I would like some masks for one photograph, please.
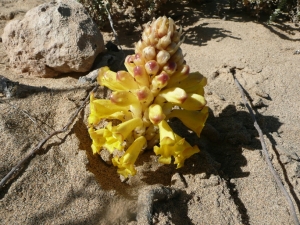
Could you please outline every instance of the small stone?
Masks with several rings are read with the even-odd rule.
[[[269,99],[269,95],[263,90],[259,88],[258,87],[255,91],[255,94],[263,98],[268,99]]]
[[[289,156],[285,155],[280,155],[280,160],[283,164],[287,164],[287,163],[291,162],[291,158]]]

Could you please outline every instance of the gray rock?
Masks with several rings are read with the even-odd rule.
[[[40,5],[28,11],[22,20],[14,20],[8,23],[4,30],[2,38],[4,46],[9,58],[9,65],[19,73],[27,73],[31,75],[43,77],[53,77],[62,73],[77,72],[84,72],[89,71],[97,55],[105,49],[102,35],[95,24],[87,13],[82,5],[74,0],[57,0],[44,4]]]

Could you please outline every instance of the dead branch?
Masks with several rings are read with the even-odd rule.
[[[255,127],[259,134],[260,140],[262,147],[262,152],[269,168],[278,186],[282,192],[286,199],[289,205],[290,211],[294,221],[295,225],[299,225],[299,221],[295,210],[294,205],[290,197],[281,180],[278,174],[275,170],[271,161],[269,155],[264,139],[262,130],[258,124],[252,109],[250,105],[248,103],[246,99],[246,96],[243,88],[233,73],[233,77],[236,84],[242,96],[242,97],[244,104],[247,108],[251,116],[254,123],[254,127]]]
[[[165,200],[170,199],[175,197],[179,194],[179,190],[170,187],[166,187],[162,185],[153,185],[143,188],[140,192],[138,198],[138,205],[137,220],[138,224],[141,224],[148,225],[152,224],[152,217],[153,205],[155,200]]]
[[[28,162],[43,146],[46,142],[54,136],[58,134],[66,132],[74,121],[77,116],[81,110],[85,107],[86,104],[89,100],[91,93],[95,91],[98,87],[98,85],[93,88],[93,89],[88,95],[84,101],[78,109],[77,107],[77,109],[69,119],[67,123],[63,128],[63,129],[55,131],[50,134],[45,138],[39,142],[37,146],[30,151],[30,152],[25,158],[18,162],[16,166],[12,168],[10,172],[1,180],[0,185],[0,191],[10,179],[20,171],[24,164]]]

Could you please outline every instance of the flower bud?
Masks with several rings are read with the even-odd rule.
[[[152,123],[156,125],[161,122],[161,121],[165,119],[166,116],[164,114],[161,106],[157,104],[153,104],[149,106],[149,118]]]
[[[170,26],[172,24],[170,24],[168,19],[166,18],[168,17],[163,16],[165,17],[160,17],[157,22],[158,22],[159,26],[159,28],[157,32],[157,36],[160,38],[161,38],[167,34],[168,30],[167,24],[168,25]]]
[[[136,53],[134,56],[134,57],[133,61],[136,66],[140,65],[144,65],[145,63],[145,62],[140,53]]]
[[[143,49],[147,46],[146,45],[142,40],[139,40],[136,45],[135,48],[135,53],[142,53]]]
[[[187,98],[188,97],[186,93],[183,89],[176,87],[172,87],[174,88],[165,89],[160,92],[158,96],[162,97],[168,101],[169,102],[175,104],[183,104]]]
[[[123,87],[122,90],[138,89],[138,85],[134,79],[131,74],[126,71],[118,71],[116,74],[116,82],[117,82],[121,83]]]
[[[152,60],[148,61],[145,65],[146,72],[151,76],[149,77],[154,76],[158,73],[158,72],[160,68],[158,64],[155,60]]]
[[[194,94],[188,94],[186,100],[180,104],[177,104],[181,107],[187,110],[200,110],[206,105],[206,101],[204,97],[202,95]]]
[[[171,32],[168,32],[168,35],[164,36],[161,38],[159,40],[156,46],[157,49],[162,50],[166,48],[171,42]]]
[[[156,96],[162,88],[163,88],[168,84],[169,76],[166,72],[162,71],[159,75],[156,76],[152,79],[150,88],[152,93],[153,93],[154,96]]]
[[[146,86],[149,87],[149,77],[143,65],[139,65],[141,66],[135,66],[133,70],[134,80],[135,78],[136,82],[142,86]]]
[[[133,55],[130,55],[126,57],[125,60],[124,64],[126,68],[130,74],[133,74],[133,70],[135,66],[134,62],[133,62],[134,60],[132,56]]]
[[[170,54],[166,51],[164,50],[160,50],[162,51],[159,51],[156,57],[156,60],[160,66],[162,66],[167,63],[167,62],[170,58]]]
[[[149,61],[150,60],[155,59],[156,55],[156,51],[154,47],[152,46],[148,46],[144,48],[142,52],[142,55],[145,60],[145,61]]]
[[[175,72],[177,68],[177,64],[174,62],[169,60],[165,66],[163,67],[163,71],[164,71],[170,75],[171,75]]]

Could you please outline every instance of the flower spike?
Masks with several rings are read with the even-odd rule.
[[[127,71],[112,72],[108,67],[100,68],[97,80],[100,85],[105,86],[112,90],[109,99],[95,99],[94,94],[90,95],[90,114],[88,118],[88,131],[92,140],[92,150],[94,154],[99,153],[103,149],[114,155],[111,163],[118,168],[117,172],[125,177],[132,176],[137,172],[134,165],[141,151],[145,148],[153,150],[158,157],[159,162],[165,164],[175,163],[179,169],[184,165],[186,159],[201,150],[196,146],[192,147],[184,138],[174,132],[168,123],[168,119],[176,117],[189,129],[195,132],[199,137],[208,116],[208,109],[204,95],[204,87],[208,80],[198,72],[190,73],[190,67],[185,63],[183,51],[180,47],[184,40],[181,26],[178,31],[173,20],[164,16],[147,23],[139,41],[135,44],[135,54],[126,56],[124,64]]]

